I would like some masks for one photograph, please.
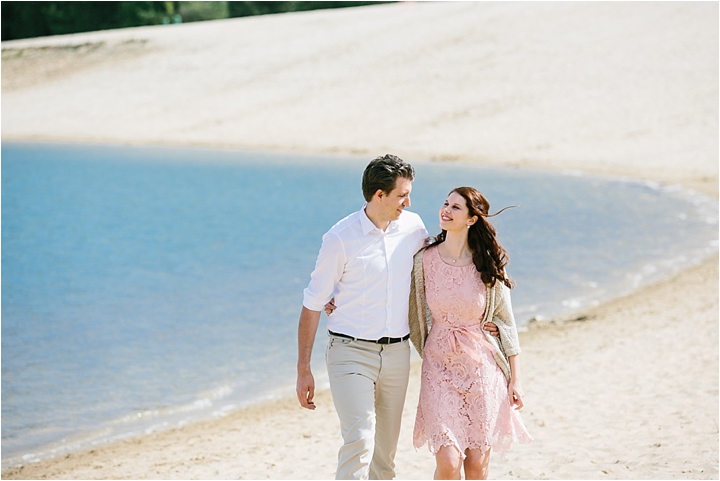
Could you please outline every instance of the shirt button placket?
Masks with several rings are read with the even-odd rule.
[[[387,271],[387,295],[386,318],[386,323],[385,323],[387,332],[390,332],[391,315],[392,309],[391,310],[392,298],[392,270],[389,261],[388,251],[387,246],[387,236],[384,236],[383,241],[385,253],[385,259]]]

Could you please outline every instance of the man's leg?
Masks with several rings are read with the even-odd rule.
[[[370,479],[395,479],[394,462],[401,427],[402,415],[408,385],[410,364],[410,350],[408,340],[400,343],[383,346],[381,353],[381,359],[382,363],[379,377],[376,383],[375,404],[376,419],[375,442],[375,448],[370,470]]]
[[[374,437],[376,420],[374,409],[375,403],[375,384],[380,366],[380,346],[368,343],[357,342],[342,338],[330,336],[326,359],[331,391],[334,403],[340,422],[344,443],[338,454],[338,466],[335,479],[368,479],[375,443]]]

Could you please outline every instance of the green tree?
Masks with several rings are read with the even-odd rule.
[[[255,1],[207,2],[173,1],[0,1],[2,27],[2,41],[23,38],[137,26],[219,19],[224,18],[318,9],[350,7],[386,2],[322,1]]]
[[[167,13],[167,5],[177,2],[145,2],[93,1],[9,1],[0,3],[2,18],[2,40],[50,35],[64,34],[124,27],[158,24]]]
[[[238,17],[307,10],[338,8],[352,7],[382,3],[388,3],[390,2],[354,1],[255,1],[228,1],[228,15],[231,17]]]
[[[176,2],[179,6],[178,10],[183,22],[190,22],[212,20],[228,18],[228,2],[196,1],[197,2],[186,1],[181,2]]]

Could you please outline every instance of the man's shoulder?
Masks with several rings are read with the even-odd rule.
[[[339,235],[347,229],[359,224],[360,220],[360,212],[356,211],[348,215],[337,222],[329,229],[327,233],[333,233]]]

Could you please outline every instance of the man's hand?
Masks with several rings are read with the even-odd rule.
[[[296,393],[301,406],[307,409],[314,410],[315,406],[313,401],[314,397],[315,383],[310,367],[312,350],[321,314],[321,311],[317,311],[311,310],[303,306],[299,320],[298,333],[298,351],[297,374]]]
[[[487,322],[483,327],[483,329],[487,331],[492,335],[496,337],[499,337],[500,335],[498,327],[494,323],[490,322]]]
[[[316,407],[313,401],[315,385],[314,378],[309,367],[307,368],[298,369],[296,388],[297,396],[301,406],[307,409],[314,410]]]

